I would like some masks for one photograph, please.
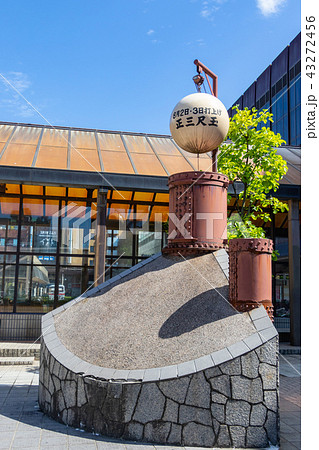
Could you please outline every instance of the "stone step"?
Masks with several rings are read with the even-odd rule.
[[[0,366],[7,365],[33,365],[34,361],[35,361],[34,357],[0,357]]]
[[[40,360],[40,344],[36,343],[37,344],[32,344],[12,342],[0,342],[0,357],[5,358],[9,358],[32,357],[36,360]]]

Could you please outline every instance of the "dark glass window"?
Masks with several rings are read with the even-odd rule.
[[[58,229],[58,221],[56,215],[59,209],[59,201],[45,201],[41,199],[31,199],[25,198],[23,201],[23,212],[21,228],[21,238],[20,251],[25,252],[55,253],[57,249]]]
[[[301,81],[300,75],[291,81],[289,92],[290,98],[290,131],[291,137],[290,144],[295,146],[301,145]]]
[[[288,133],[288,96],[286,86],[278,92],[272,97],[272,110],[274,123],[273,121],[272,126],[272,130],[276,133],[280,133],[281,136],[287,144],[289,140]]]
[[[15,198],[1,197],[0,200],[0,251],[5,251],[14,252],[17,250],[18,234],[19,205],[19,199]]]
[[[15,255],[1,255],[0,274],[0,312],[12,312],[13,310],[14,289],[15,281]]]
[[[92,190],[65,188],[46,188],[42,186],[15,186],[7,185],[6,192],[0,200],[0,312],[45,313],[54,307],[56,301],[58,306],[78,296],[89,288],[94,282],[94,265],[97,209],[96,198]],[[167,220],[168,212],[168,194],[142,192],[138,193],[126,192],[111,192],[108,197],[106,217],[106,251],[105,280],[111,278],[160,250],[165,242],[161,224]]]
[[[270,122],[268,119],[266,123],[267,124],[261,123],[258,125],[257,130],[259,130],[263,127],[268,127],[266,128],[270,127]],[[267,102],[260,108],[259,107],[259,111],[264,109],[269,110],[270,105],[269,101]]]

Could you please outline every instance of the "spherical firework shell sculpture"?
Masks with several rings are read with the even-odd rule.
[[[194,93],[183,98],[175,107],[171,115],[170,122],[170,131],[175,142],[183,149],[191,153],[205,153],[216,149],[223,141],[227,135],[229,127],[229,117],[226,109],[222,102],[217,98],[209,94],[203,93]]]

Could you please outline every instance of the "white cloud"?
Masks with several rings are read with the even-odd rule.
[[[154,38],[153,34],[154,36],[154,33],[156,37],[156,33],[154,29],[149,29],[146,34],[151,37],[153,38],[149,41],[153,44],[161,44],[162,42],[161,40]]]
[[[2,80],[5,85],[5,89],[7,92],[10,88],[9,83],[16,88],[18,91],[22,92],[29,88],[31,84],[30,80],[29,80],[27,75],[21,72],[9,72],[7,76],[4,77],[10,82],[8,83],[2,78]]]
[[[267,17],[278,12],[281,7],[283,6],[286,1],[287,0],[257,0],[257,6],[260,10],[263,15]]]
[[[213,16],[215,12],[216,12],[220,9],[221,5],[228,1],[229,0],[206,0],[201,2],[201,6],[200,15],[205,19],[209,20],[213,20]]]
[[[2,86],[0,100],[0,109],[3,110],[3,114],[9,113],[11,116],[13,112],[17,117],[27,119],[36,115],[36,113],[26,102],[21,95],[26,96],[26,94],[30,95],[29,89],[31,85],[31,82],[26,74],[21,72],[13,72],[13,71],[6,74],[3,74],[0,78]]]

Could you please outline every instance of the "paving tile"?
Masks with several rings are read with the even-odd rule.
[[[156,445],[154,446],[156,450],[180,450],[185,448],[186,447],[169,446],[160,446]],[[196,450],[200,450],[200,447],[196,447]],[[207,448],[204,449],[207,450]],[[223,449],[218,449],[221,450]]]
[[[254,325],[257,331],[261,331],[273,327],[272,323],[269,317],[267,316],[268,317],[263,317],[256,320],[254,320]]]
[[[115,450],[124,450],[129,447],[121,443],[116,443],[110,442],[112,443],[105,441],[106,442],[101,441],[100,442],[96,442],[96,445],[98,450],[102,449]]]
[[[146,369],[144,373],[143,380],[144,382],[151,381],[156,381],[160,379],[160,368],[153,368],[151,369]]]
[[[295,433],[294,430],[290,431],[290,432],[282,430],[280,430],[280,433],[281,437],[285,439],[290,442],[290,441],[294,441],[298,440],[298,436],[296,435],[299,433]],[[292,432],[294,433],[292,436]]]
[[[260,318],[265,317],[267,313],[266,312],[265,308],[262,306],[259,307],[254,309],[250,311],[249,310],[249,314],[252,320],[254,321]]]
[[[295,426],[300,425],[301,421],[301,416],[300,414],[296,415],[295,413],[291,412],[286,412],[281,418],[281,424],[284,423],[291,426]]]
[[[66,447],[66,446],[68,442],[68,438],[67,436],[63,436],[61,437],[41,439],[41,446],[48,446],[52,447],[57,446],[62,446]]]
[[[205,447],[196,447],[196,450],[205,450]],[[192,449],[194,449],[194,447],[185,447],[185,450]],[[220,448],[219,450],[224,450]],[[214,448],[213,450],[215,450]]]
[[[124,450],[125,448],[128,450],[145,450],[149,449],[150,450],[154,450],[155,448],[153,444],[149,443],[150,444],[129,443],[125,443],[125,447],[123,444],[122,449]],[[166,445],[161,448],[166,449]],[[107,448],[106,446],[105,448]],[[114,450],[116,450],[115,448]]]
[[[143,378],[145,370],[143,369],[139,370],[130,370],[127,379],[130,380],[137,380],[141,381]]]
[[[248,352],[250,350],[248,346],[242,341],[238,341],[238,342],[234,344],[227,347],[228,350],[234,358]]]
[[[287,433],[291,433],[295,431],[291,426],[286,424],[281,421],[280,427],[280,431],[282,435]]]
[[[83,444],[75,444],[69,443],[68,450],[75,450],[79,449],[88,450],[96,450],[97,448],[95,442],[94,443],[88,444],[86,443],[82,445]]]
[[[113,373],[112,378],[115,380],[127,380],[129,373],[129,371],[127,370],[117,370]]]
[[[254,333],[243,340],[244,343],[248,346],[250,350],[252,350],[256,348],[261,345],[262,345],[262,341],[258,333]]]
[[[20,444],[17,444],[13,443],[11,447],[10,445],[10,450],[22,450]],[[24,446],[23,449],[24,450],[35,450],[35,449],[34,445],[29,446],[28,444],[28,446]],[[38,447],[39,446],[35,447],[38,448]]]
[[[34,449],[38,447],[39,446],[40,438],[40,437],[37,439],[29,439],[27,438],[23,440],[24,439],[14,439],[12,443],[12,447],[10,447],[10,449],[11,450],[11,448],[18,448],[22,450],[23,448],[23,450],[26,448],[31,448],[33,447]]]
[[[23,429],[18,427],[15,433],[15,440],[18,439],[18,440],[32,438],[40,438],[41,434],[41,429],[33,427],[27,428],[29,429]]]
[[[14,435],[14,430],[10,430],[12,431],[2,431],[1,434],[1,441],[3,440],[7,441],[12,439]]]
[[[215,365],[212,359],[211,355],[205,355],[205,356],[198,358],[194,360],[195,366],[197,371],[199,371],[207,369]]]
[[[178,375],[179,377],[184,376],[195,373],[196,371],[196,369],[194,361],[189,361],[187,362],[186,362],[178,364],[177,369]]]
[[[17,425],[16,423],[14,424],[7,424],[3,423],[3,415],[2,417],[0,412],[0,427],[1,439],[2,437],[4,432],[12,432],[16,429]]]
[[[18,422],[17,431],[17,433],[27,433],[30,431],[37,433],[41,433],[41,428],[38,427],[32,424],[22,422]]]
[[[177,377],[177,367],[176,365],[173,365],[169,366],[161,367],[160,372],[160,380],[168,379]]]
[[[45,445],[40,444],[40,450],[66,450],[66,446],[64,444],[58,445],[49,445],[43,444]]]
[[[82,438],[80,430],[79,432],[78,430],[78,435],[72,435],[68,434],[68,439],[70,444],[71,442],[73,445],[78,444],[90,444],[95,442],[95,436],[92,434],[85,433],[85,434]]]
[[[215,365],[218,365],[231,359],[232,357],[232,356],[229,351],[226,348],[215,352],[211,354],[211,356],[213,360]]]
[[[282,439],[280,445],[280,450],[291,450],[300,449],[300,447],[296,446],[291,443],[287,441]]]
[[[296,432],[300,434],[301,436],[301,420],[299,424],[291,425],[290,425],[293,431],[291,432],[295,433]]]
[[[266,342],[274,337],[278,335],[278,333],[275,327],[274,326],[270,327],[270,328],[259,331],[259,335],[262,341],[265,342]]]
[[[1,437],[0,445],[0,449],[3,450],[8,450],[10,447],[12,441],[10,440],[2,440],[2,439]]]

